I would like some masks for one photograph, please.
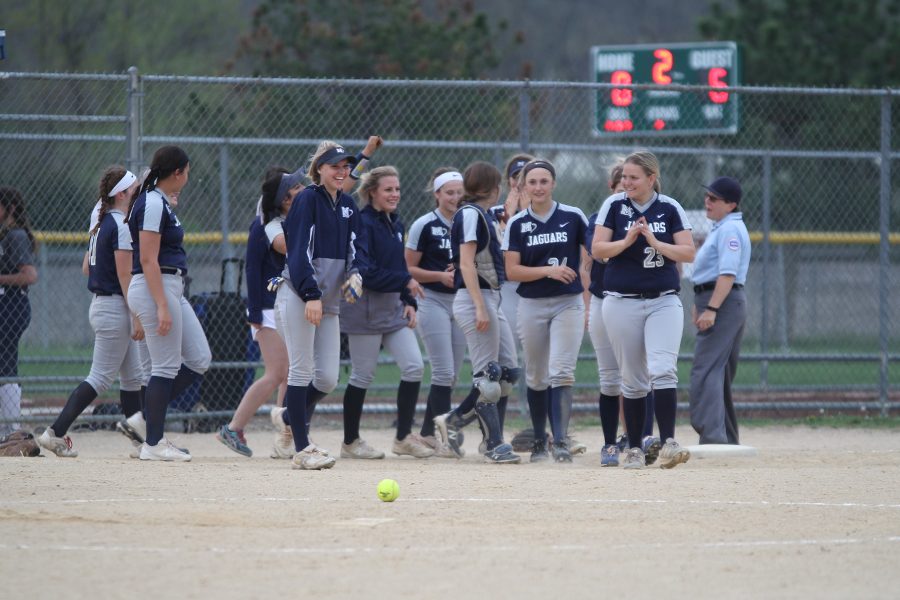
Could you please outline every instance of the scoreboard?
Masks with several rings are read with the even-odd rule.
[[[598,83],[625,84],[653,84],[649,89],[609,88],[596,91],[594,129],[595,136],[735,134],[739,123],[738,96],[728,91],[729,87],[739,85],[740,64],[737,45],[733,42],[711,42],[707,43],[607,46],[596,46],[591,49],[593,80]],[[708,86],[716,89],[697,91],[666,89],[673,85],[689,85]]]

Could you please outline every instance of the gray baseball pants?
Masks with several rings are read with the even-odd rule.
[[[637,299],[606,296],[602,304],[602,316],[617,363],[621,371],[623,397],[631,399],[644,398],[653,389],[672,389],[677,387],[677,362],[684,322],[683,307],[679,297],[673,294],[652,299]]]
[[[431,365],[431,385],[451,387],[455,385],[466,352],[466,338],[453,316],[453,304],[455,295],[426,290],[426,297],[418,302],[416,330],[424,345]]]
[[[349,384],[362,389],[368,389],[374,379],[381,345],[389,352],[401,371],[400,381],[413,382],[421,382],[424,370],[424,363],[414,331],[407,327],[393,332],[382,334],[348,334],[349,349],[351,358],[351,370]]]
[[[89,321],[95,333],[95,338],[91,371],[85,380],[99,395],[111,387],[117,374],[120,379],[120,389],[127,391],[139,391],[142,383],[142,371],[137,343],[131,339],[131,314],[124,298],[118,294],[110,296],[94,296],[89,311]]]
[[[556,388],[573,385],[575,381],[575,370],[584,330],[584,303],[581,294],[545,298],[520,298],[518,304],[518,318],[519,335],[525,355],[525,375],[527,386],[536,391],[546,390],[550,386]]]
[[[596,356],[601,394],[609,396],[617,396],[621,395],[622,378],[604,321],[602,311],[603,299],[591,294],[589,320],[589,333]]]
[[[453,311],[454,317],[465,335],[473,373],[477,373],[485,369],[490,361],[498,361],[502,366],[513,367],[518,364],[514,339],[507,320],[500,306],[500,291],[483,289],[481,290],[490,324],[486,331],[481,332],[476,329],[476,313],[475,306],[467,289],[463,288],[458,290],[453,303]]]
[[[278,290],[274,307],[276,326],[285,342],[289,358],[288,386],[306,387],[312,382],[315,388],[323,393],[331,393],[338,383],[340,363],[340,329],[339,318],[337,314],[324,313],[318,326],[312,325],[305,317],[305,302],[287,285],[281,285]]]
[[[204,332],[194,311],[183,295],[183,280],[181,276],[164,274],[161,276],[166,299],[172,320],[172,326],[168,334],[164,336],[158,335],[157,307],[151,295],[143,274],[136,274],[132,278],[128,294],[129,305],[144,327],[147,344],[152,363],[151,376],[174,379],[183,363],[189,369],[199,374],[205,373],[211,361],[211,352]]]
[[[709,330],[698,332],[690,381],[690,408],[691,424],[700,437],[700,444],[739,444],[739,432],[731,388],[737,369],[742,337],[746,320],[746,296],[743,289],[733,289],[719,308],[714,324]],[[713,290],[699,293],[695,298],[695,304],[698,314],[704,312]]]

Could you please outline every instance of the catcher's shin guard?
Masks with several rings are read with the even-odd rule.
[[[482,425],[487,432],[487,450],[490,451],[502,443],[502,432],[496,403],[490,402],[478,402],[476,405],[476,412]]]

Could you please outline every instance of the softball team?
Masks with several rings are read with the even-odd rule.
[[[319,399],[331,392],[337,385],[340,359],[340,338],[339,309],[342,294],[355,300],[361,296],[363,282],[360,273],[366,261],[365,247],[358,209],[350,196],[342,191],[354,165],[361,169],[361,159],[347,153],[343,147],[331,141],[322,141],[311,158],[307,176],[313,182],[296,197],[283,224],[287,255],[282,284],[278,288],[274,307],[276,326],[285,341],[289,359],[288,382],[285,398],[286,410],[274,413],[273,422],[282,431],[293,423],[292,432],[296,453],[292,458],[293,468],[314,470],[330,468],[336,461],[327,451],[310,442],[307,429],[308,418]]]
[[[630,445],[623,466],[634,469],[645,467],[645,454],[640,445],[646,410],[645,397],[654,390],[656,418],[664,444],[659,454],[660,466],[670,468],[688,460],[691,454],[674,440],[676,407],[677,360],[683,327],[683,308],[679,298],[680,282],[676,262],[693,262],[695,252],[688,220],[680,204],[674,199],[661,194],[660,171],[656,157],[648,152],[637,152],[628,156],[623,167],[624,192],[607,197],[600,209],[592,245],[594,259],[609,259],[604,276],[605,298],[602,304],[602,316],[617,363],[621,370],[626,426]]]
[[[500,307],[500,285],[506,279],[500,245],[498,223],[488,210],[499,197],[501,174],[492,164],[476,161],[464,173],[464,186],[466,201],[454,216],[451,232],[451,247],[455,270],[455,285],[457,289],[453,307],[454,317],[465,334],[473,372],[473,387],[469,395],[456,409],[435,418],[435,426],[442,439],[458,456],[462,456],[462,428],[477,417],[487,436],[484,456],[486,461],[497,463],[518,463],[521,459],[503,439],[503,425],[498,405],[509,393],[519,376],[515,346],[509,325]]]
[[[146,423],[146,435],[138,457],[142,460],[189,461],[192,455],[170,443],[164,436],[165,417],[169,402],[203,376],[211,360],[211,353],[203,330],[192,308],[183,296],[184,278],[188,271],[186,254],[183,245],[184,230],[169,205],[168,196],[179,193],[189,180],[190,162],[186,153],[177,146],[165,146],[156,151],[146,180],[128,215],[128,223],[133,245],[132,277],[127,293],[128,305],[143,327],[151,360],[151,375],[145,394],[143,417]]]
[[[216,438],[237,453],[250,457],[252,453],[242,431],[262,405],[278,390],[278,407],[283,405],[288,369],[287,349],[276,329],[274,313],[275,292],[267,290],[269,280],[280,275],[284,268],[286,250],[282,225],[295,197],[302,189],[303,174],[300,170],[290,174],[286,169],[275,167],[266,172],[258,207],[258,214],[253,220],[249,229],[245,263],[248,297],[247,319],[253,340],[258,343],[265,368],[264,374],[247,389],[230,422],[219,430]],[[271,456],[293,458],[293,440],[289,430],[286,435],[277,435]]]
[[[453,302],[456,291],[454,283],[455,269],[452,259],[450,235],[453,217],[463,196],[463,176],[455,168],[442,167],[431,176],[428,191],[435,199],[435,209],[417,219],[410,228],[405,249],[405,260],[409,272],[426,290],[424,298],[418,300],[417,323],[416,329],[425,347],[431,366],[431,381],[423,424],[420,433],[422,440],[435,450],[435,456],[453,458],[457,456],[447,445],[440,443],[435,435],[433,417],[450,412],[452,394],[465,353],[466,345],[465,336],[453,316]]]
[[[360,437],[359,429],[366,392],[374,378],[381,346],[389,352],[400,369],[400,380],[397,393],[397,431],[392,447],[393,454],[425,458],[434,454],[434,450],[411,432],[424,366],[414,330],[417,322],[417,298],[425,297],[421,285],[409,274],[403,255],[403,240],[404,228],[396,213],[400,198],[400,175],[393,166],[381,166],[362,176],[358,194],[364,205],[360,212],[361,238],[367,259],[361,270],[363,289],[361,299],[345,298],[341,305],[340,316],[341,331],[347,334],[352,367],[343,402],[344,440],[341,449],[341,458],[366,459],[382,459],[384,453],[370,446]]]
[[[549,410],[553,438],[552,453],[556,462],[571,462],[572,456],[567,442],[576,364],[583,334],[585,317],[584,288],[579,276],[580,264],[588,259],[584,247],[588,219],[580,209],[556,202],[553,197],[556,180],[555,168],[546,160],[532,160],[522,168],[522,190],[530,199],[530,206],[510,219],[506,229],[503,244],[506,272],[510,280],[518,282],[518,331],[525,354],[527,395],[535,436],[531,457],[532,463],[548,459],[546,444],[546,423]]]
[[[141,369],[136,340],[143,339],[144,332],[139,321],[130,314],[126,296],[131,279],[132,255],[131,234],[125,221],[125,214],[139,186],[136,176],[121,166],[112,166],[104,172],[100,181],[100,206],[96,225],[92,228],[87,259],[88,288],[94,295],[90,308],[89,319],[95,334],[92,366],[89,375],[70,395],[61,413],[50,427],[46,429],[38,439],[39,444],[60,457],[74,457],[78,455],[66,433],[75,420],[97,396],[110,388],[117,374],[120,378],[120,402],[123,414],[128,418],[141,410]]]

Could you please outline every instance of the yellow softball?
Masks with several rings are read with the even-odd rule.
[[[377,494],[380,499],[385,502],[392,502],[398,498],[400,492],[398,483],[392,479],[382,479],[377,486]]]

